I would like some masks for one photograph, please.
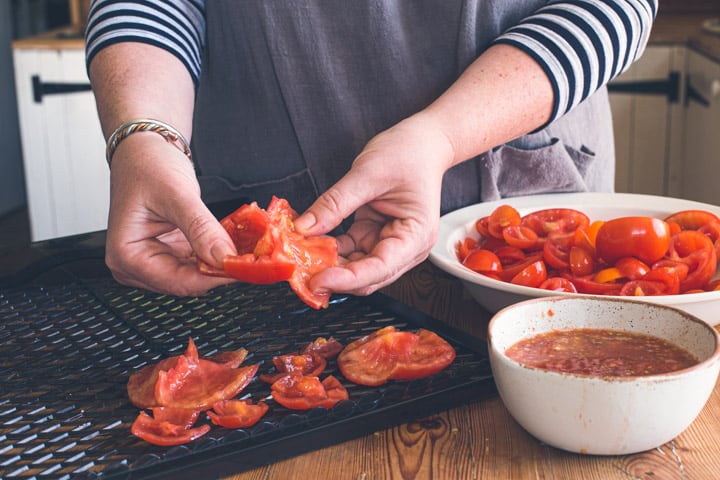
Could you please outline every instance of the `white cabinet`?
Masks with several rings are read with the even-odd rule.
[[[683,197],[720,206],[720,63],[693,51],[689,51],[687,61],[687,86],[685,102],[685,117],[684,158],[680,171],[681,172]]]
[[[78,40],[79,48],[56,48],[46,42],[20,41],[13,44],[13,55],[27,197],[32,240],[37,241],[106,229],[109,204],[109,171],[104,159],[104,143],[93,94],[89,89],[89,81],[86,73],[82,43]]]
[[[683,74],[687,48],[679,46],[648,46],[641,57],[625,72],[614,80],[609,87],[614,126],[616,158],[616,191],[660,195],[678,194],[678,180],[676,173],[676,165],[682,138],[682,91],[684,79]]]

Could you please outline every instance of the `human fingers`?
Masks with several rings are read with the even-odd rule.
[[[402,220],[396,219],[382,229],[378,235],[379,241],[362,243],[376,234],[360,235],[342,235],[337,239],[348,262],[341,266],[328,269],[318,273],[310,280],[310,287],[313,291],[349,293],[359,295],[367,295],[393,282],[403,274],[426,258],[434,240],[430,230],[411,220]],[[369,251],[364,250],[373,245]]]

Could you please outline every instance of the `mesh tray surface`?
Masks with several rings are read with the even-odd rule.
[[[484,343],[383,297],[336,297],[328,309],[317,311],[305,307],[285,284],[261,286],[237,284],[213,290],[202,297],[184,298],[161,295],[118,285],[110,278],[72,279],[66,282],[0,289],[0,479],[85,478],[204,478],[231,474],[350,439],[472,401],[495,392]],[[250,428],[234,430],[214,426],[207,435],[189,444],[170,448],[153,446],[131,435],[129,429],[139,410],[129,403],[125,386],[129,375],[143,366],[183,352],[192,336],[202,356],[245,347],[250,353],[244,364],[260,363],[260,372],[271,372],[272,356],[297,350],[319,336],[336,338],[344,344],[389,324],[401,329],[431,328],[452,343],[458,354],[454,363],[436,376],[408,382],[390,382],[380,387],[365,387],[346,382],[331,360],[325,373],[337,376],[349,391],[350,399],[329,410],[321,408],[294,413],[267,399],[271,409],[261,422]],[[269,395],[268,385],[256,379],[242,392],[257,401]]]

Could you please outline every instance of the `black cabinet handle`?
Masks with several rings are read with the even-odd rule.
[[[39,75],[33,75],[32,77],[33,98],[35,103],[42,103],[42,99],[44,95],[62,94],[87,91],[91,90],[91,85],[88,83],[64,83],[42,82]]]
[[[650,95],[662,95],[667,97],[669,103],[673,103],[678,102],[680,97],[680,73],[674,71],[669,73],[668,78],[663,80],[655,80],[631,82],[613,82],[607,85],[609,93],[626,93]]]

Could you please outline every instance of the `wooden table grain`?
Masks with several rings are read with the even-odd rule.
[[[497,395],[440,413],[436,415],[228,477],[233,480],[288,479],[314,479],[318,478],[363,480],[386,479],[400,480],[419,479],[494,479],[675,480],[707,480],[720,478],[720,383],[697,419],[683,434],[658,448],[638,454],[619,456],[593,456],[570,453],[545,445],[527,433],[513,420]],[[426,262],[410,271],[400,282],[385,290],[387,294],[458,328],[484,339],[489,317],[469,296],[457,281]]]

